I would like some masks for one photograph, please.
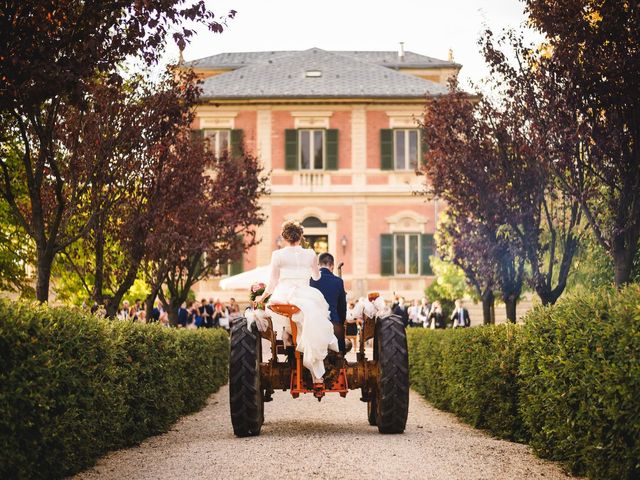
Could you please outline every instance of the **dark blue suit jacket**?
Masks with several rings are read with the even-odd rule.
[[[321,277],[318,281],[310,280],[310,286],[318,289],[323,295],[329,306],[331,322],[342,324],[346,319],[346,294],[343,281],[340,277],[336,276],[327,268],[320,268]]]

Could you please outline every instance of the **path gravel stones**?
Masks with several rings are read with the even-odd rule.
[[[328,395],[319,403],[309,395],[293,400],[287,392],[276,392],[273,402],[266,404],[264,425],[260,437],[234,438],[229,416],[228,388],[224,387],[211,397],[203,410],[179,421],[169,433],[145,440],[140,446],[112,453],[101,459],[96,466],[74,477],[78,479],[244,479],[277,480],[310,478],[377,479],[462,479],[466,480],[535,479],[570,479],[558,465],[536,458],[527,446],[495,439],[458,421],[454,416],[431,407],[417,393],[411,392],[409,417],[406,432],[400,435],[381,435],[366,421],[366,404],[359,401],[359,391],[352,391],[344,400],[336,395]]]

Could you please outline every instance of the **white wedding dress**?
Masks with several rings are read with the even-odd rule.
[[[269,304],[276,304],[283,303],[296,305],[301,311],[292,317],[297,325],[297,350],[303,353],[303,363],[313,374],[316,379],[321,379],[325,372],[324,361],[328,349],[339,351],[337,339],[333,332],[333,326],[330,321],[329,307],[322,294],[319,290],[309,285],[310,277],[318,281],[320,274],[315,251],[297,246],[289,246],[273,252],[271,262],[271,268],[270,279],[266,289],[266,293],[271,293]],[[280,332],[283,327],[291,334],[287,318],[276,314],[271,310],[270,314],[275,332]]]

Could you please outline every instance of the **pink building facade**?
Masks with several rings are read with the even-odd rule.
[[[294,219],[304,223],[306,238],[317,252],[329,251],[342,266],[342,274],[348,291],[354,298],[374,290],[388,296],[395,292],[411,299],[421,297],[432,276],[428,258],[434,253],[433,234],[441,205],[415,194],[423,188],[424,178],[415,174],[423,155],[418,124],[429,98],[446,92],[446,80],[459,72],[460,65],[408,52],[399,55],[395,52],[328,52],[318,49],[299,52],[257,52],[218,55],[188,63],[203,77],[203,100],[198,109],[194,128],[202,130],[211,147],[217,150],[226,148],[235,141],[242,141],[247,150],[257,155],[270,177],[270,194],[261,201],[267,220],[257,233],[261,243],[248,251],[241,263],[226,273],[231,274],[269,264],[271,251],[281,246],[280,227],[285,220]],[[197,284],[196,295],[245,300],[246,291],[220,291],[218,277]]]

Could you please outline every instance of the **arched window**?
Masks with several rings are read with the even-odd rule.
[[[303,222],[302,221],[302,226],[306,228],[327,228],[327,224],[322,222],[321,221],[321,220],[314,216],[310,216],[310,217],[305,218]]]

